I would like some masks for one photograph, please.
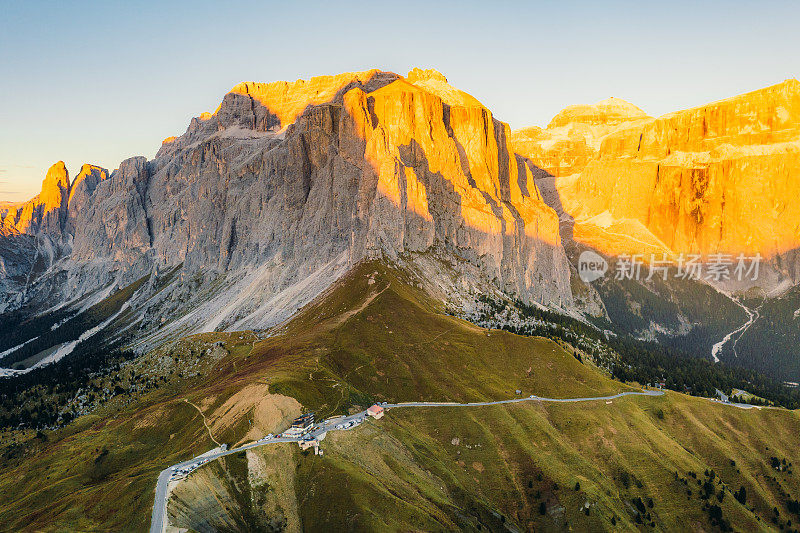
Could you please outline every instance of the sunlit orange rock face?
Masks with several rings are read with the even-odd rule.
[[[349,166],[359,167],[357,214],[368,230],[355,247],[392,253],[423,252],[435,246],[454,249],[479,263],[506,288],[542,301],[565,303],[569,298],[569,270],[560,243],[557,214],[542,201],[529,168],[519,163],[508,142],[511,131],[475,98],[449,85],[444,76],[437,71],[414,69],[405,78],[392,73],[373,71],[327,76],[292,83],[238,84],[211,118],[206,119],[209,126],[197,123],[196,128],[229,128],[233,125],[264,131],[284,131],[293,160],[308,162],[303,172],[308,175],[310,189],[317,173],[347,176]],[[254,113],[240,112],[243,95],[253,99]],[[334,153],[330,150],[332,136],[336,137]]]
[[[308,80],[298,80],[294,82],[281,81],[268,83],[244,82],[233,87],[214,114],[225,113],[229,107],[229,100],[242,96],[251,98],[263,106],[265,112],[263,116],[256,112],[251,128],[266,130],[283,128],[294,122],[301,113],[311,106],[332,101],[356,84],[365,85],[383,75],[388,74],[394,77],[399,76],[374,69],[369,71],[314,77]]]
[[[70,185],[68,173],[62,160],[50,167],[43,182],[41,193],[29,201],[8,211],[3,219],[3,225],[7,227],[12,228],[21,233],[34,233],[40,231],[50,231],[59,228],[63,223],[63,219],[66,209]]]
[[[555,176],[557,196],[566,211],[575,218],[575,238],[609,253],[648,251],[660,245],[676,253],[760,253],[768,258],[800,247],[800,206],[796,199],[800,185],[800,82],[790,79],[784,83],[700,107],[673,113],[655,119],[638,116],[603,118],[602,114],[587,127],[585,117],[563,117],[540,133],[516,132],[513,147]],[[563,140],[553,141],[547,130],[570,127]],[[601,135],[588,139],[587,130],[597,131],[599,123]]]
[[[344,107],[354,120],[357,136],[365,141],[364,156],[377,174],[378,204],[388,201],[392,204],[380,212],[398,214],[380,223],[380,233],[397,234],[406,250],[422,251],[436,244],[446,244],[476,258],[493,258],[486,263],[494,265],[492,275],[505,282],[507,288],[519,294],[535,294],[537,299],[567,298],[568,271],[560,245],[557,215],[542,200],[529,169],[519,163],[508,142],[510,131],[507,125],[493,118],[492,113],[470,95],[451,87],[439,72],[414,69],[408,76],[369,93],[357,88],[344,95]],[[546,277],[550,288],[541,282]]]
[[[635,123],[650,118],[639,108],[623,100],[613,97],[593,105],[579,105],[569,106],[556,115],[545,129],[534,126],[513,132],[511,138],[514,149],[534,161],[536,165],[555,176],[570,175],[581,171],[592,158],[597,157],[603,137],[624,125]]]
[[[344,106],[355,121],[358,135],[366,141],[365,156],[378,173],[378,190],[394,204],[417,214],[425,221],[432,221],[430,197],[433,192],[453,208],[452,216],[460,217],[464,227],[496,238],[498,247],[503,235],[526,235],[556,246],[559,241],[555,213],[542,202],[527,167],[519,165],[506,140],[510,133],[507,125],[494,119],[491,113],[472,97],[451,87],[438,72],[412,71],[407,79],[396,81],[370,93],[357,89],[345,94]],[[429,244],[433,242],[434,224],[422,224],[421,229]],[[439,206],[439,217],[447,213]]]
[[[6,230],[24,234],[47,234],[58,237],[76,217],[80,208],[92,193],[97,184],[108,176],[107,170],[86,163],[71,184],[68,172],[63,161],[59,161],[50,167],[42,184],[41,192],[31,200],[11,206],[0,212],[3,226]]]

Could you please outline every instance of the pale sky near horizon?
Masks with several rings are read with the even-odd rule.
[[[794,2],[579,2],[452,2],[421,1],[352,3],[340,2],[131,2],[16,2],[0,1],[0,201],[22,201],[38,193],[47,167],[64,159],[72,177],[86,161],[114,170],[124,158],[142,154],[152,159],[163,138],[183,133],[192,117],[215,109],[228,89],[240,81],[292,80],[324,74],[379,68],[405,74],[411,67],[436,68],[455,86],[477,97],[499,118],[515,128],[546,124],[561,109],[569,104],[591,103],[613,96],[623,98],[655,116],[750,91],[800,75],[800,3]]]

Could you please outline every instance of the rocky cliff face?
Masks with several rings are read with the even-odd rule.
[[[0,313],[11,305],[18,305],[22,300],[25,286],[35,268],[38,259],[36,239],[30,235],[22,234],[13,229],[0,227]]]
[[[100,183],[108,178],[109,174],[107,170],[94,165],[84,164],[70,187],[64,231],[67,235],[74,237],[76,230],[76,224],[79,216],[83,210],[88,208],[95,190]]]
[[[2,219],[4,228],[14,230],[20,233],[34,234],[39,233],[60,233],[65,222],[70,184],[68,173],[63,161],[59,161],[49,169],[43,182],[41,193],[29,201],[12,207],[8,209]]]
[[[796,198],[800,168],[800,83],[792,79],[784,83],[711,104],[655,118],[645,118],[636,113],[598,114],[599,120],[589,113],[562,112],[546,130],[562,131],[565,140],[553,142],[553,135],[515,133],[514,148],[554,175],[554,192],[565,211],[575,219],[575,238],[608,253],[654,251],[662,248],[678,253],[760,253],[781,263],[784,274],[797,281],[797,268],[792,259],[800,243],[800,210]],[[587,130],[601,135],[589,136]]]
[[[29,201],[15,204],[9,204],[4,207],[0,206],[0,221],[6,234],[17,233],[51,238],[58,242],[74,235],[74,224],[77,219],[79,211],[87,205],[98,183],[108,177],[108,171],[93,165],[85,164],[73,182],[70,183],[69,175],[63,161],[59,161],[50,167],[43,182],[41,193]]]
[[[98,183],[107,177],[107,171],[92,165],[84,165],[72,184],[63,161],[59,161],[50,167],[43,182],[41,192],[30,201],[0,206],[0,312],[25,303],[25,293],[31,282],[48,269],[58,260],[69,254],[79,213],[87,205]]]
[[[434,255],[458,269],[470,269],[491,285],[529,301],[562,308],[572,308],[567,259],[560,244],[557,216],[539,194],[531,172],[509,148],[510,130],[475,99],[449,85],[439,72],[414,70],[407,78],[380,71],[345,74],[289,83],[239,84],[225,97],[217,111],[194,119],[184,135],[166,140],[153,161],[140,157],[126,160],[109,176],[101,168],[85,167],[71,188],[63,164],[54,166],[45,181],[47,189],[32,206],[8,212],[3,223],[21,234],[59,233],[70,248],[48,271],[27,287],[22,301],[70,300],[113,283],[123,285],[150,274],[152,289],[162,273],[178,271],[180,280],[143,305],[141,326],[162,325],[165,315],[175,319],[167,330],[184,332],[232,327],[264,327],[275,323],[316,294],[362,258],[383,255],[397,259]]]
[[[566,176],[581,172],[591,160],[598,155],[603,138],[612,132],[626,125],[641,123],[650,118],[639,108],[623,100],[613,97],[591,105],[576,105],[567,107],[556,115],[545,129],[534,126],[513,132],[511,139],[515,151],[529,158],[540,168],[555,176]]]

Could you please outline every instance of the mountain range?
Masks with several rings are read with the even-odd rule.
[[[800,209],[794,200],[800,159],[800,84],[794,80],[711,104],[655,118],[617,97],[559,112],[547,127],[513,131],[478,100],[453,86],[436,70],[414,69],[405,76],[376,70],[286,82],[237,84],[215,110],[193,119],[184,134],[165,139],[154,159],[133,156],[112,171],[88,163],[72,178],[62,161],[48,169],[40,194],[27,202],[0,204],[0,531],[140,531],[164,523],[157,531],[425,531],[701,530],[792,531],[800,519],[800,481],[792,474],[800,441],[800,286],[798,256]],[[641,256],[645,272],[660,257],[676,262],[688,254],[698,254],[706,267],[715,254],[761,256],[760,275],[752,280],[682,278],[675,263],[662,276],[616,277],[624,257]],[[315,444],[269,440],[311,411],[330,428]],[[385,416],[334,429],[337,419],[355,421],[375,403],[385,404]],[[605,275],[589,281],[581,269],[587,256],[609,268]],[[195,458],[190,472],[173,470]]]
[[[513,147],[556,178],[556,190],[565,212],[574,219],[576,239],[609,253],[656,251],[680,253],[757,253],[774,262],[782,280],[795,284],[798,280],[796,253],[800,221],[794,195],[800,159],[800,82],[790,79],[780,84],[707,105],[654,118],[626,102],[612,98],[590,106],[572,106],[559,113],[545,129],[531,128],[513,133]],[[629,240],[609,238],[611,230],[624,234]]]
[[[28,202],[0,207],[0,310],[21,318],[60,309],[83,310],[115,291],[147,277],[132,299],[138,351],[146,351],[164,340],[205,331],[267,328],[279,324],[363,259],[382,257],[424,270],[431,289],[464,314],[474,313],[478,294],[499,294],[646,340],[659,340],[709,358],[712,346],[745,323],[757,307],[780,302],[770,320],[796,337],[800,210],[792,196],[800,160],[800,84],[795,80],[700,107],[652,119],[634,105],[615,98],[564,109],[546,127],[512,131],[475,98],[453,87],[437,71],[414,69],[406,76],[376,70],[286,82],[238,84],[225,96],[216,111],[194,118],[183,136],[167,138],[153,160],[131,157],[112,172],[87,163],[72,181],[62,161],[49,168],[40,194]],[[760,279],[749,286],[698,281],[700,293],[717,292],[699,306],[685,297],[686,290],[640,282],[634,290],[608,279],[593,285],[576,276],[577,252],[592,248],[609,259],[620,254],[757,253],[765,258]],[[763,357],[750,325],[715,355],[789,379],[800,378],[799,357]],[[636,292],[675,312],[663,320]]]

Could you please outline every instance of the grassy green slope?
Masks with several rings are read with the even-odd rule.
[[[0,435],[0,531],[143,531],[149,526],[155,482],[159,472],[166,466],[204,452],[215,446],[198,411],[180,399],[186,398],[196,401],[209,395],[230,397],[235,391],[235,385],[205,376],[180,379],[176,373],[166,372],[162,387],[144,394],[128,394],[119,396],[90,415],[80,417],[66,428],[37,435],[31,431],[6,431]],[[224,341],[230,352],[229,361],[201,361],[200,366],[211,376],[233,372],[233,360],[251,349],[252,343],[227,334],[219,334],[212,337]],[[164,352],[149,354],[135,369],[140,373],[163,363]],[[202,343],[203,336],[173,347],[171,356],[189,358],[184,343],[193,346]],[[234,426],[220,436],[234,440],[245,431]]]
[[[402,401],[425,400],[471,401],[514,397],[517,389],[523,393],[554,397],[592,396],[632,389],[610,379],[579,361],[558,344],[543,338],[523,337],[502,331],[488,331],[457,318],[442,314],[438,303],[429,299],[404,274],[373,263],[362,267],[333,289],[322,301],[307,308],[287,327],[283,335],[260,343],[256,348],[257,353],[270,354],[280,351],[293,353],[292,364],[276,375],[270,390],[296,397],[305,405],[328,414],[354,403],[381,400]]]
[[[719,505],[724,519],[741,531],[767,530],[775,526],[771,521],[776,506],[781,514],[778,521],[798,520],[787,511],[785,493],[797,496],[800,486],[794,474],[778,473],[768,465],[770,456],[793,457],[799,426],[796,416],[775,412],[745,412],[674,394],[661,399],[626,398],[607,405],[603,402],[580,406],[548,405],[474,408],[457,411],[449,408],[391,411],[386,417],[355,433],[331,435],[324,458],[309,456],[299,461],[307,483],[299,484],[298,495],[310,501],[304,524],[314,531],[345,523],[367,530],[404,530],[403,524],[435,517],[442,528],[500,530],[502,524],[522,530],[559,530],[569,526],[577,530],[631,529],[637,527],[635,505],[636,497],[654,504],[646,510],[655,529],[668,531],[713,530],[706,504]],[[709,500],[702,499],[699,483],[689,472],[705,480],[704,471],[714,469],[714,492]],[[746,505],[739,504],[731,494],[745,485],[748,496]],[[333,494],[342,487],[349,487],[342,507]],[[308,499],[308,493],[322,490],[326,497]],[[416,504],[420,500],[436,507],[436,513]],[[722,490],[722,503],[715,495]]]
[[[713,529],[691,471],[700,477],[711,468],[731,491],[745,485],[752,513],[724,491],[720,508],[724,517],[743,531],[771,527],[772,507],[778,507],[783,525],[791,517],[786,501],[800,497],[797,475],[773,470],[768,462],[773,455],[797,463],[800,435],[797,413],[782,411],[744,411],[673,393],[660,398],[635,397],[578,404],[527,404],[478,408],[397,409],[353,432],[329,434],[321,457],[297,450],[280,454],[281,467],[263,473],[264,481],[252,487],[253,473],[275,463],[275,453],[264,448],[240,458],[201,468],[183,483],[180,511],[187,520],[198,520],[191,508],[191,495],[223,489],[218,498],[211,494],[202,502],[220,523],[239,524],[248,516],[262,524],[275,524],[287,516],[289,530],[352,530],[555,529],[613,529],[612,520],[627,529],[636,525],[636,498],[652,499],[651,520],[659,529]],[[482,329],[447,315],[405,274],[371,262],[360,266],[268,339],[257,341],[249,334],[206,334],[166,348],[139,363],[145,371],[166,359],[187,360],[205,351],[211,341],[221,340],[230,353],[218,360],[199,358],[201,374],[189,379],[173,373],[158,390],[126,397],[42,439],[16,431],[1,437],[0,454],[0,530],[141,530],[148,525],[154,488],[159,469],[214,447],[199,412],[181,399],[200,406],[217,439],[232,444],[245,440],[264,406],[238,397],[246,390],[290,396],[325,417],[376,401],[505,399],[522,393],[556,397],[591,396],[631,389],[582,363],[553,341]]]

